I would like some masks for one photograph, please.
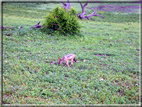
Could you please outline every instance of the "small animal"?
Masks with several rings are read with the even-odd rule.
[[[71,64],[73,65],[73,61],[75,61],[76,63],[75,56],[74,54],[69,54],[62,57],[63,58],[58,57],[58,65],[59,65],[64,61],[65,61],[67,66],[69,67],[68,60],[71,60]]]

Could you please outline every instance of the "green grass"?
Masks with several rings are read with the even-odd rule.
[[[44,18],[41,16],[45,16],[47,12],[55,6],[52,2],[51,6],[49,3],[50,8],[44,7],[45,4],[38,4],[34,5],[30,4],[26,7],[23,3],[19,9],[19,4],[4,4],[3,17],[3,25],[11,27],[14,26],[23,26],[23,28],[21,29],[16,28],[12,30],[4,30],[3,33],[3,104],[139,104],[139,85],[140,78],[139,55],[139,51],[135,50],[139,48],[139,19],[138,21],[139,15],[135,14],[126,15],[120,13],[123,18],[120,18],[117,14],[109,19],[109,14],[113,15],[114,13],[101,12],[106,17],[103,20],[98,17],[93,17],[92,20],[79,20],[81,27],[81,33],[83,36],[72,35],[68,36],[58,35],[51,36],[41,32],[39,29],[33,30],[28,28],[34,25],[39,21],[43,22]],[[63,63],[61,66],[50,64],[51,61],[57,62],[58,58],[70,53],[74,53],[76,56],[76,60],[81,62],[74,62],[74,65],[70,67],[63,67]],[[104,56],[97,56],[97,54],[101,54]],[[119,23],[122,21],[124,23]],[[10,36],[6,35],[10,34]]]

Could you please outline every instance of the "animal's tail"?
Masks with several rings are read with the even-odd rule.
[[[73,60],[76,62],[75,57]]]

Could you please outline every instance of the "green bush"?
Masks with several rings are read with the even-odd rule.
[[[53,33],[66,34],[76,34],[80,32],[80,26],[76,16],[76,12],[77,13],[75,9],[73,8],[72,8],[68,11],[67,11],[63,8],[57,7],[49,13],[48,14],[46,17],[45,21],[43,25],[44,26],[46,26],[42,28],[42,31],[49,33]]]

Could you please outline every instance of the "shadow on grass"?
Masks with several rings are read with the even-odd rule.
[[[94,55],[99,56],[104,56],[108,57],[113,56],[117,56],[115,54],[111,54],[101,53],[94,53]]]

